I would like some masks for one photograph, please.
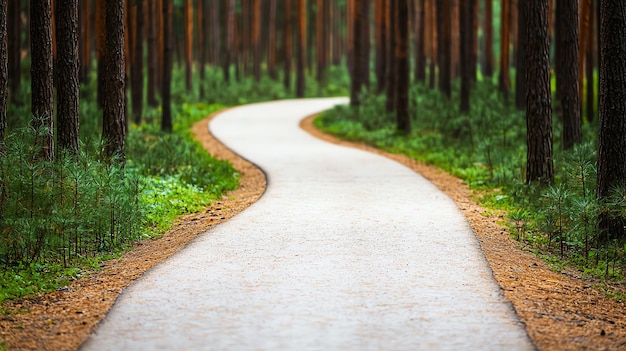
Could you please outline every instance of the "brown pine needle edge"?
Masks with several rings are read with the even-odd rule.
[[[301,122],[302,128],[318,138],[338,144],[358,148],[386,156],[405,165],[426,177],[454,200],[470,222],[475,231],[496,279],[526,325],[530,336],[541,350],[619,349],[626,347],[626,305],[607,298],[584,281],[553,272],[535,256],[523,251],[518,243],[512,240],[501,223],[503,219],[501,214],[484,215],[487,211],[473,200],[472,191],[458,179],[436,168],[418,163],[404,156],[386,153],[367,145],[342,141],[317,130],[312,123],[314,115]],[[0,319],[0,351],[4,346],[11,350],[76,350],[85,338],[107,312],[123,289],[156,264],[166,259],[203,233],[239,213],[260,198],[266,187],[266,180],[262,171],[233,153],[210,134],[207,125],[220,111],[194,124],[191,130],[207,151],[219,158],[230,161],[242,176],[240,187],[200,213],[184,216],[175,224],[173,229],[159,238],[139,242],[133,250],[119,258],[105,262],[102,269],[74,282],[62,291],[44,294],[16,301],[5,302],[2,307],[5,313]]]

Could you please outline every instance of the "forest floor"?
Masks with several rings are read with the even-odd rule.
[[[504,214],[488,211],[476,202],[477,195],[458,179],[447,174],[439,169],[418,163],[404,156],[385,153],[365,145],[341,141],[318,131],[312,124],[312,117],[302,121],[302,127],[311,134],[327,141],[366,150],[394,159],[421,174],[453,199],[467,218],[476,233],[495,278],[525,324],[530,336],[540,350],[613,350],[626,348],[626,304],[610,299],[596,288],[597,282],[582,279],[577,272],[553,272],[543,261],[527,251],[522,244],[512,239],[504,224]],[[224,147],[209,134],[207,127],[208,118],[193,125],[193,131],[196,137],[208,151],[219,158],[229,160],[242,175],[240,188],[228,194],[203,212],[183,217],[174,225],[173,229],[159,238],[138,243],[134,249],[119,258],[104,262],[101,270],[92,272],[58,291],[3,303],[0,318],[0,349],[19,350],[75,350],[110,308],[121,291],[155,264],[169,257],[208,229],[229,219],[256,201],[265,190],[265,178],[262,172]]]

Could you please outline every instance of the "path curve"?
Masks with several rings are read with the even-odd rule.
[[[178,253],[151,270],[122,293],[111,310],[84,344],[82,350],[528,350],[534,349],[523,326],[502,294],[482,254],[476,237],[454,202],[423,178],[402,165],[376,155],[323,142],[298,129],[299,121],[307,116],[348,101],[342,98],[281,101],[243,106],[223,112],[210,123],[212,133],[236,152],[255,163],[267,173],[268,189],[260,200],[235,218],[211,230]]]

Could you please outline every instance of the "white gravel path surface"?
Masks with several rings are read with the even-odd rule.
[[[482,254],[476,237],[453,201],[420,176],[401,165],[380,156],[323,142],[298,129],[299,121],[309,115],[348,101],[344,99],[309,99],[255,104],[232,109],[215,118],[210,126],[212,133],[239,154],[260,166],[268,176],[268,190],[258,202],[231,220],[211,230],[174,256],[155,267],[124,291],[112,309],[83,346],[82,350],[526,350],[534,349],[522,324],[502,294]]]

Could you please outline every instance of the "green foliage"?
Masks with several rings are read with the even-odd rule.
[[[599,205],[595,195],[596,167],[596,133],[593,126],[585,125],[583,133],[588,141],[565,152],[560,147],[561,124],[555,117],[554,127],[556,183],[551,187],[543,188],[525,184],[526,122],[523,113],[503,101],[494,83],[484,80],[474,86],[471,111],[467,114],[461,114],[458,109],[458,81],[450,101],[438,92],[421,85],[414,85],[410,90],[413,132],[407,136],[396,133],[394,120],[384,109],[385,98],[366,92],[363,105],[357,108],[339,107],[324,114],[314,122],[318,128],[345,139],[364,142],[387,151],[405,154],[416,160],[437,166],[462,179],[471,187],[481,191],[481,202],[489,208],[507,210],[514,239],[525,241],[542,257],[570,264],[587,274],[601,277],[623,279],[626,266],[624,243],[601,237],[597,225],[598,214],[603,211],[619,217],[626,214],[626,190],[616,189],[611,201]]]

